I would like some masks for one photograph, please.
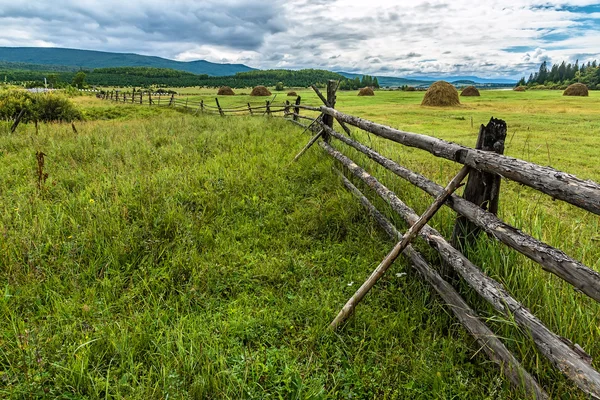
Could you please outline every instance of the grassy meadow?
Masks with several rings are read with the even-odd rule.
[[[0,398],[90,398],[199,399],[203,398],[368,399],[517,399],[523,396],[515,392],[437,297],[401,259],[367,297],[342,331],[333,334],[326,325],[393,245],[341,184],[332,167],[336,165],[315,146],[295,164],[289,163],[309,138],[301,129],[277,118],[194,116],[165,108],[117,104],[82,95],[73,99],[85,116],[75,135],[68,124],[24,125],[11,135],[5,123],[0,130]],[[600,181],[598,159],[600,95],[594,91],[589,98],[564,98],[556,91],[525,92],[483,91],[481,98],[461,98],[462,107],[439,109],[419,107],[423,93],[377,91],[373,98],[357,97],[355,92],[339,92],[337,108],[381,123],[473,146],[479,125],[493,116],[508,121],[507,154],[574,173],[582,178]],[[581,345],[600,367],[600,306],[548,274],[528,259],[484,237],[468,255],[557,333]],[[500,217],[600,271],[600,218],[516,184],[503,181]],[[508,318],[497,315],[464,286],[461,291],[554,399],[586,398],[540,356],[529,337]],[[355,132],[364,142],[392,158],[444,185],[459,167],[421,152]],[[432,199],[335,141],[335,145],[364,165],[420,213]],[[453,214],[444,208],[430,223],[448,236],[452,230]],[[189,102],[214,101],[216,89],[189,89]],[[220,97],[222,107],[265,102],[249,96]],[[44,151],[46,182],[38,185],[36,155]],[[303,104],[319,105],[316,95],[302,89]],[[419,241],[417,245],[435,264],[437,256]],[[385,203],[373,199],[404,230]],[[274,102],[287,99],[284,91]]]

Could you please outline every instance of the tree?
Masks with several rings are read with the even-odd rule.
[[[72,81],[73,85],[80,89],[84,88],[86,76],[85,72],[81,71],[79,71],[75,76]]]
[[[60,78],[58,74],[54,73],[47,75],[47,83],[51,85],[52,88],[55,88],[60,81]]]
[[[547,61],[544,61],[541,65],[537,75],[537,80],[536,80],[538,84],[544,84],[544,83],[548,78],[548,74]],[[560,72],[560,66],[559,68],[559,74]]]

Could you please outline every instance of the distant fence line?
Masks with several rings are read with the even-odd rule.
[[[571,174],[518,159],[502,155],[506,126],[503,121],[493,119],[487,127],[482,126],[477,148],[471,148],[424,135],[399,130],[337,111],[335,107],[338,82],[329,81],[326,97],[313,87],[324,105],[318,106],[303,105],[299,95],[293,104],[288,101],[276,105],[273,98],[260,105],[247,104],[228,108],[222,108],[217,97],[213,105],[176,98],[172,95],[165,97],[147,93],[131,94],[105,93],[102,98],[114,101],[179,108],[195,114],[204,113],[224,116],[247,115],[279,115],[315,134],[296,159],[321,138],[320,147],[349,173],[369,187],[411,226],[420,217],[395,194],[359,165],[331,145],[332,139],[358,151],[388,170],[434,197],[440,196],[445,191],[442,186],[382,155],[356,140],[352,135],[348,125],[402,145],[422,149],[436,156],[470,167],[470,174],[464,196],[451,195],[444,204],[458,213],[453,239],[449,241],[427,224],[419,234],[441,257],[449,271],[437,272],[418,251],[409,246],[403,254],[410,259],[413,266],[432,286],[450,307],[459,320],[473,336],[492,360],[501,365],[503,372],[514,385],[524,388],[528,394],[537,398],[549,398],[546,393],[447,281],[442,274],[452,277],[457,274],[484,299],[500,313],[513,316],[516,323],[530,334],[541,353],[568,378],[586,393],[600,399],[600,374],[591,365],[591,357],[577,345],[554,333],[503,288],[501,284],[488,276],[459,250],[481,230],[539,264],[546,271],[556,275],[596,301],[600,302],[600,274],[561,251],[527,234],[499,219],[496,214],[500,189],[500,176],[528,186],[553,198],[565,201],[594,214],[600,215],[600,184],[589,180],[583,180]],[[400,238],[399,232],[342,173],[343,183],[360,201],[388,234],[395,238]],[[320,113],[317,118],[302,115],[301,110]],[[334,119],[344,129],[344,134],[334,131]]]

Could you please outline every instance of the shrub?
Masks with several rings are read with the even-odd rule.
[[[0,93],[0,118],[5,119],[14,119],[24,108],[25,110],[21,120],[23,122],[38,121],[42,122],[63,121],[71,122],[70,121],[82,119],[81,114],[69,99],[61,95],[50,93],[31,94],[27,92],[18,90],[13,90]]]

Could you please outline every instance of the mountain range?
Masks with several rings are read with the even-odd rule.
[[[115,53],[87,50],[56,48],[30,47],[0,47],[0,61],[13,63],[38,64],[53,66],[64,66],[88,69],[114,67],[143,67],[166,68],[189,72],[196,74],[206,74],[210,76],[227,76],[242,72],[250,71],[255,69],[242,64],[221,64],[200,60],[188,62],[183,62],[152,56],[147,56],[130,53]]]
[[[7,69],[39,70],[44,69],[55,71],[117,67],[143,67],[166,68],[198,74],[206,74],[210,76],[230,76],[240,72],[256,70],[243,64],[222,64],[199,60],[187,62],[177,61],[154,56],[148,56],[130,53],[117,53],[87,50],[60,48],[34,47],[0,47],[0,67]],[[442,79],[451,82],[456,82],[460,85],[470,84],[487,85],[514,85],[515,80],[498,78],[490,79],[473,76],[415,76],[402,77],[377,76],[379,83],[382,87],[419,86],[428,86],[431,82]],[[348,78],[362,77],[362,74],[339,72],[338,73]]]

